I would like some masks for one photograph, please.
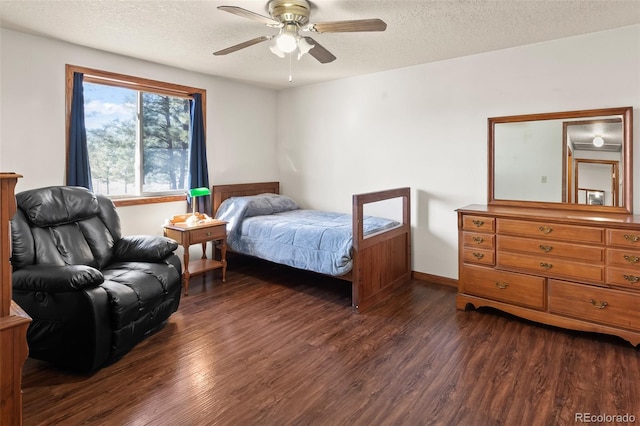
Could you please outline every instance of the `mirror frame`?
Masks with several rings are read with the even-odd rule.
[[[633,124],[633,107],[627,107],[610,108],[546,113],[496,117],[488,118],[488,205],[547,208],[566,210],[577,210],[593,212],[624,213],[629,214],[633,213],[633,185],[632,154],[633,138],[632,134]],[[494,137],[496,124],[533,121],[555,120],[600,117],[614,115],[623,116],[623,166],[624,172],[622,177],[623,181],[623,189],[620,198],[623,203],[621,207],[584,205],[566,202],[546,202],[500,199],[495,199],[494,192],[494,182],[495,150]],[[567,161],[563,158],[563,164]],[[565,158],[566,152],[562,153]]]

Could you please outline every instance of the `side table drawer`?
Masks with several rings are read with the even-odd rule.
[[[495,300],[541,310],[545,308],[544,295],[545,278],[501,271],[497,271],[492,269],[472,266],[464,266],[463,271],[463,288],[464,292],[470,294]]]
[[[226,237],[226,225],[219,225],[221,226],[210,227],[199,229],[194,229],[190,231],[190,244],[196,244]]]

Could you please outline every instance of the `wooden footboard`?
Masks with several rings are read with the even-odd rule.
[[[353,217],[353,242],[354,248],[353,269],[348,275],[338,277],[352,282],[352,306],[357,312],[361,312],[388,297],[394,289],[410,280],[411,272],[410,188],[399,188],[383,191],[353,195],[352,213]],[[402,197],[402,225],[363,238],[363,227],[364,205]],[[279,182],[261,182],[257,183],[218,185],[212,187],[213,214],[215,214],[221,203],[229,197],[255,195],[263,193],[279,193]]]
[[[410,211],[410,188],[400,188],[362,194],[353,195],[353,229],[354,263],[352,273],[352,306],[357,312],[361,312],[388,297],[394,289],[410,280],[411,274],[411,234]],[[365,237],[363,235],[363,215],[364,205],[371,203],[402,197],[402,225]]]

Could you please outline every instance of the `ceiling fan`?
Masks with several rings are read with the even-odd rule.
[[[217,56],[225,55],[268,40],[274,40],[270,47],[271,51],[279,57],[284,58],[286,54],[292,54],[297,50],[299,59],[307,52],[321,63],[328,63],[334,61],[336,57],[312,38],[307,36],[300,36],[299,32],[324,33],[351,32],[384,31],[388,25],[380,19],[349,20],[308,24],[311,8],[309,1],[305,0],[270,0],[267,6],[270,17],[264,16],[236,6],[219,6],[217,9],[262,23],[268,27],[281,29],[277,35],[267,36],[261,36],[213,53]]]

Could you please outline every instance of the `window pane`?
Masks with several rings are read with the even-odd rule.
[[[137,191],[135,184],[136,121],[136,92],[128,89],[89,83],[84,83],[85,124],[87,132],[87,140],[93,187],[96,192],[112,196],[123,195],[135,195]]]
[[[141,107],[137,106],[139,92],[130,89],[91,83],[84,83],[85,103],[85,121],[93,187],[96,192],[112,196],[133,196],[154,193],[165,193],[175,191],[185,191],[187,187],[189,152],[190,106],[188,99],[143,92],[140,97]],[[142,111],[140,124],[137,111]]]
[[[188,99],[150,93],[142,93],[142,115],[143,179],[142,184],[143,192],[162,192],[187,189],[189,150],[190,107]]]

